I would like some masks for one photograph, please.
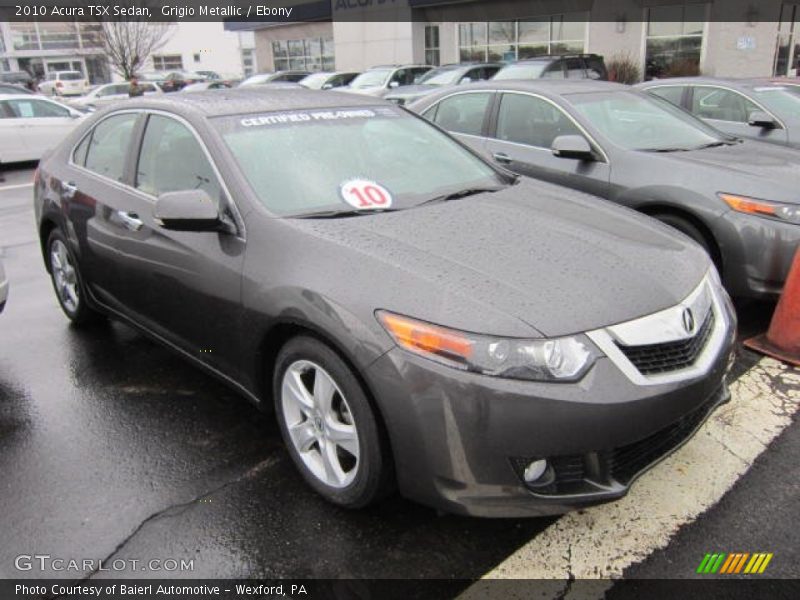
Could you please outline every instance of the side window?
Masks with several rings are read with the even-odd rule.
[[[555,61],[543,72],[541,77],[545,79],[564,79],[565,77],[563,69],[563,61]]]
[[[87,151],[90,145],[91,139],[91,133],[86,135],[79,145],[76,148],[73,153],[73,157],[72,158],[74,163],[80,166],[85,166],[86,160]]]
[[[696,86],[694,89],[691,112],[702,118],[734,122],[746,123],[749,119],[749,115],[760,108],[740,94],[726,89],[712,87]]]
[[[412,69],[412,73],[409,79],[409,84],[413,84],[417,82],[417,80],[426,74],[430,69],[420,67]]]
[[[5,102],[0,102],[0,119],[5,118],[14,118],[17,117],[9,105],[7,101],[3,101]]]
[[[137,166],[136,187],[149,194],[156,196],[166,192],[203,189],[215,200],[220,199],[221,189],[215,173],[200,144],[188,128],[174,119],[158,115],[151,115],[148,120]]]
[[[602,58],[594,56],[586,57],[587,77],[590,79],[607,79],[607,74],[604,62]]]
[[[63,117],[68,117],[70,114],[69,110],[61,106],[44,100],[32,99],[9,100],[8,103],[11,109],[18,118],[40,118]]]
[[[660,97],[678,106],[682,106],[682,98],[684,93],[685,87],[681,86],[666,86],[653,88],[646,90],[650,93]]]
[[[444,129],[451,132],[477,136],[481,136],[486,111],[492,97],[491,93],[467,93],[453,96],[440,102],[432,121]]]
[[[583,61],[580,57],[575,57],[571,58],[567,58],[565,62],[566,63],[567,77],[569,79],[586,79],[586,74]]]
[[[396,83],[402,86],[406,84],[406,80],[408,76],[408,71],[405,69],[401,69],[396,71],[395,71],[391,78],[390,83]]]
[[[497,128],[497,139],[541,148],[550,148],[554,139],[562,135],[583,135],[571,120],[558,108],[543,99],[525,95],[513,94],[505,94],[502,98],[499,110]]]
[[[99,174],[121,182],[124,176],[125,162],[133,131],[134,125],[139,115],[135,113],[127,113],[113,116],[102,121],[95,127],[87,150],[85,164],[86,168]]]

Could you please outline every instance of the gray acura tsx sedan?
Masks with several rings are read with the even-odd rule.
[[[713,265],[701,248],[658,222],[621,207],[552,184],[520,179],[488,162],[420,117],[376,99],[332,92],[231,90],[136,100],[94,115],[40,163],[35,180],[35,209],[45,263],[64,314],[78,325],[106,315],[132,325],[198,364],[259,405],[274,408],[289,453],[308,484],[328,500],[346,507],[363,507],[397,487],[404,496],[448,511],[481,516],[548,515],[623,496],[637,476],[686,441],[716,406],[730,397],[725,383],[736,319]]]
[[[683,232],[705,248],[717,265],[729,292],[734,296],[777,299],[781,293],[800,239],[800,151],[728,136],[667,101],[620,84],[585,80],[492,81],[440,90],[409,106],[493,161],[523,175],[556,183],[600,196],[648,214]]]

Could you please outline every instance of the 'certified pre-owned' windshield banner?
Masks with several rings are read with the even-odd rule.
[[[338,21],[455,22],[529,20],[546,3],[523,0],[500,2],[491,0],[208,0],[175,2],[154,0],[25,0],[0,0],[0,21],[123,21],[130,20],[160,22],[191,21],[225,21],[228,30],[245,30],[286,23]],[[660,3],[626,0],[595,0],[575,3],[583,7],[559,16],[565,20],[584,21],[633,21],[666,19],[672,13],[665,11],[650,13],[646,18],[644,6]],[[718,0],[710,4],[707,21],[754,22],[753,3],[741,0]]]

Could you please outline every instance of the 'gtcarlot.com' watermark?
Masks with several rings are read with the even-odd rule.
[[[32,571],[65,573],[82,573],[138,571],[167,572],[189,572],[194,571],[194,559],[153,558],[144,560],[138,559],[115,559],[111,560],[87,558],[79,559],[55,557],[47,554],[21,554],[14,559],[14,566],[19,571]]]

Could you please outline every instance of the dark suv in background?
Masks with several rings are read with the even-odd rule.
[[[518,61],[508,65],[502,69],[493,78],[499,80],[538,79],[542,78],[551,79],[582,79],[607,80],[608,76],[603,57],[596,54],[565,54],[561,55],[545,55]]]

